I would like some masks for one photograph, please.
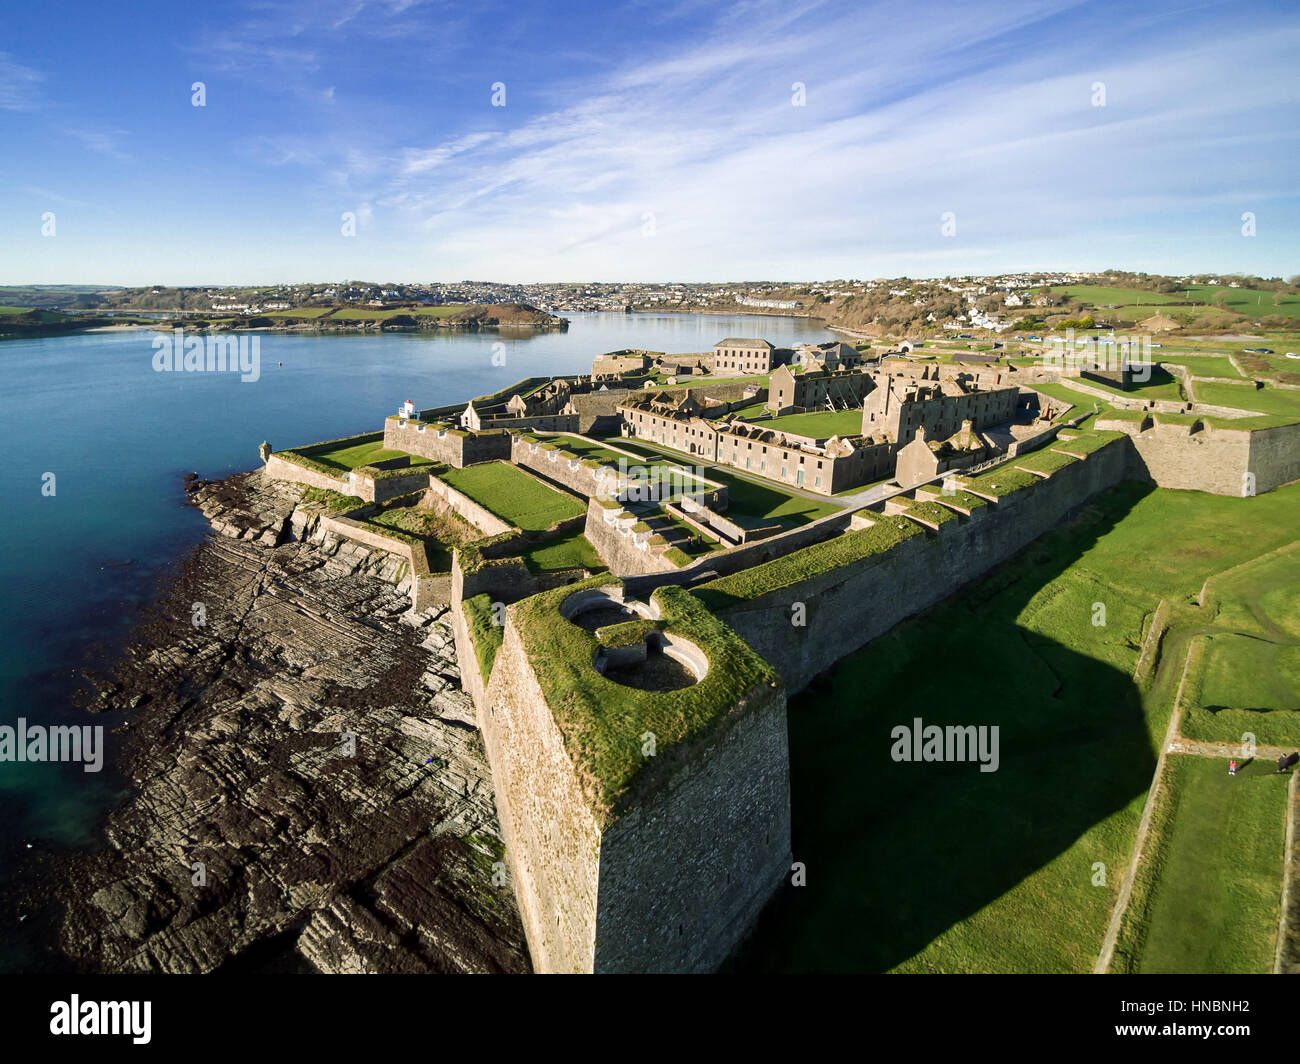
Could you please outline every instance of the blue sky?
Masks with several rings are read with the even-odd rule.
[[[725,4],[683,0],[608,5],[339,0],[298,3],[11,4],[0,46],[0,283],[244,283],[353,278],[373,280],[724,280],[938,275],[1043,268],[1280,273],[1300,273],[1300,7],[1292,3],[848,3],[787,0]],[[193,82],[205,82],[206,107],[191,106]],[[356,236],[341,235],[343,212],[356,215]],[[492,106],[493,83],[505,83],[505,107]],[[1255,215],[1255,236],[1242,236],[1243,213]],[[54,212],[55,236],[40,233],[45,212]]]

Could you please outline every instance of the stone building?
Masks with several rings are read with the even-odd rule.
[[[714,347],[713,373],[732,376],[768,374],[778,363],[776,356],[777,350],[771,343],[763,339],[730,337],[719,341]]]
[[[1015,386],[981,387],[973,376],[963,374],[946,379],[935,380],[885,373],[878,377],[877,386],[867,397],[863,407],[862,428],[863,435],[881,435],[899,444],[909,443],[918,428],[924,426],[928,438],[946,440],[958,432],[963,422],[969,420],[976,430],[1013,421],[1020,406],[1019,388]]]
[[[729,465],[769,479],[822,494],[831,494],[889,475],[893,468],[895,445],[882,437],[835,436],[822,440],[764,428],[761,423],[751,424],[741,420],[715,421],[699,416],[698,410],[681,410],[645,397],[628,400],[619,408],[624,420],[624,433],[722,465]]]
[[[894,478],[904,488],[928,481],[945,472],[962,469],[994,457],[1000,452],[995,444],[972,426],[970,420],[964,420],[957,433],[945,439],[933,439],[929,437],[924,426],[919,427],[910,441],[897,450]]]
[[[828,408],[843,409],[860,406],[864,396],[874,388],[874,378],[869,372],[853,370],[836,372],[823,368],[809,368],[797,374],[788,366],[780,366],[769,377],[767,409],[777,415]]]
[[[830,341],[819,344],[809,344],[801,345],[794,350],[791,364],[809,369],[822,369],[832,371],[853,369],[862,363],[862,354],[854,347],[841,341]]]

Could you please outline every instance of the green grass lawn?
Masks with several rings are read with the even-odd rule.
[[[1300,318],[1300,296],[1290,295],[1279,295],[1272,292],[1245,288],[1234,289],[1227,286],[1202,285],[1186,288],[1186,298],[1205,302],[1217,306],[1221,303],[1225,309],[1258,318],[1280,314]]]
[[[1195,376],[1222,378],[1233,380],[1241,380],[1241,374],[1227,356],[1197,355],[1167,356],[1160,354],[1156,361],[1182,366]]]
[[[442,480],[471,498],[500,518],[525,531],[542,531],[561,520],[581,515],[587,508],[582,500],[553,488],[507,462],[497,461],[451,470],[441,475]]]
[[[1272,970],[1279,914],[1288,776],[1278,775],[1271,761],[1259,760],[1242,765],[1235,777],[1229,776],[1227,762],[1221,759],[1170,755],[1145,852],[1110,970],[1143,973],[1266,973]]]
[[[1052,289],[1053,293],[1061,294],[1088,304],[1094,304],[1104,306],[1120,306],[1131,304],[1155,305],[1183,301],[1182,295],[1170,295],[1136,289],[1089,285],[1071,285]]]
[[[336,308],[330,307],[301,307],[269,312],[266,316],[274,318],[315,319],[332,314]]]
[[[522,553],[526,566],[534,572],[546,572],[574,568],[584,568],[594,572],[603,572],[606,568],[595,549],[582,533],[578,532],[571,536],[549,543],[528,548]]]
[[[344,445],[318,450],[311,448],[298,448],[298,452],[328,466],[335,467],[341,470],[350,470],[376,462],[403,457],[408,453],[398,450],[384,449],[383,439],[359,444]],[[433,465],[432,460],[421,456],[410,455],[412,467]]]
[[[1191,662],[1185,696],[1188,703],[1181,729],[1190,738],[1237,743],[1249,731],[1260,745],[1300,746],[1300,550],[1269,554],[1211,582],[1205,607],[1187,610],[1183,623],[1188,637],[1198,641]]]
[[[728,466],[705,465],[706,476],[729,486],[729,506],[725,516],[744,527],[756,527],[777,522],[789,527],[801,525],[841,509],[833,503],[813,500],[783,491],[780,486],[743,477]],[[622,439],[619,444],[630,451],[647,455],[663,454],[672,455],[680,454],[660,445],[633,439]],[[681,455],[682,461],[699,461],[698,456]]]
[[[720,415],[720,417],[729,417],[752,418],[764,416],[768,412],[765,400],[748,404],[731,410],[728,414]]]
[[[843,411],[814,412],[781,416],[761,423],[764,429],[773,429],[813,438],[828,438],[835,435],[845,436],[861,434],[862,412],[860,408]]]
[[[621,460],[630,467],[643,466],[643,470],[629,468],[629,475],[644,476],[644,470],[656,469],[667,472],[681,469],[683,462],[676,460],[640,461],[635,451],[631,456],[610,449],[589,438],[562,433],[549,435],[539,434],[537,439],[557,443],[566,450],[585,458],[594,458],[617,470]],[[694,488],[698,484],[694,478],[682,474],[675,477],[672,483],[679,489],[675,494]],[[697,463],[697,456],[683,456],[688,462],[690,468],[694,469]],[[617,444],[620,448],[625,441],[620,439]]]
[[[1150,374],[1150,380],[1143,382],[1135,382],[1126,390],[1089,378],[1080,379],[1080,383],[1092,388],[1100,389],[1115,396],[1141,400],[1156,399],[1179,402],[1185,399],[1182,392],[1180,382],[1171,374],[1158,366],[1152,366]]]
[[[1057,401],[1055,406],[1064,407],[1054,420],[1066,420],[1093,411],[1094,406],[1107,407],[1107,404],[1095,397],[1078,391],[1061,382],[1042,382],[1034,385],[1034,390],[1042,393]]]
[[[1300,417],[1300,391],[1267,387],[1260,389],[1247,385],[1208,383],[1198,383],[1193,387],[1198,401],[1212,405],[1226,406],[1244,410],[1256,411],[1263,414],[1293,416]]]
[[[1146,488],[1129,482],[1093,501],[1075,521],[1048,535],[968,588],[846,658],[791,702],[789,717],[795,858],[809,867],[808,887],[785,889],[766,911],[753,940],[734,962],[743,971],[1089,971],[1095,962],[1129,855],[1188,646],[1184,618],[1176,615],[1155,670],[1138,685],[1132,678],[1139,652],[1161,598],[1188,611],[1204,580],[1293,540],[1300,484],[1248,500]],[[935,724],[1000,726],[1001,767],[985,775],[970,764],[897,764],[889,758],[891,727],[918,717]],[[1300,583],[1270,575],[1269,619],[1300,632]],[[1105,886],[1092,885],[1097,861],[1108,870]],[[1105,605],[1105,626],[1093,626],[1096,602]]]

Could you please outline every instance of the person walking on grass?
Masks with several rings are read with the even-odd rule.
[[[1235,776],[1237,771],[1237,761],[1234,759],[1230,760],[1229,771],[1229,776]]]

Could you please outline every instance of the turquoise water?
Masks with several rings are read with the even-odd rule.
[[[189,471],[213,479],[258,465],[257,444],[267,439],[276,449],[381,428],[383,418],[409,397],[422,409],[492,392],[525,376],[588,371],[594,354],[626,347],[677,352],[705,351],[725,335],[762,336],[779,345],[830,338],[819,323],[776,317],[590,314],[569,316],[573,325],[565,333],[519,334],[260,335],[261,379],[244,384],[235,373],[155,373],[152,331],[105,333],[0,342],[5,387],[0,394],[4,515],[0,530],[0,723],[120,723],[116,719],[90,717],[67,702],[77,671],[92,656],[111,657],[173,563],[208,533],[200,514],[183,506],[182,476]],[[31,844],[49,849],[94,845],[99,819],[123,787],[112,771],[112,743],[105,770],[95,775],[71,766],[0,763],[0,878]],[[41,494],[45,473],[55,473],[55,495]],[[505,365],[493,365],[493,354],[504,351]]]

